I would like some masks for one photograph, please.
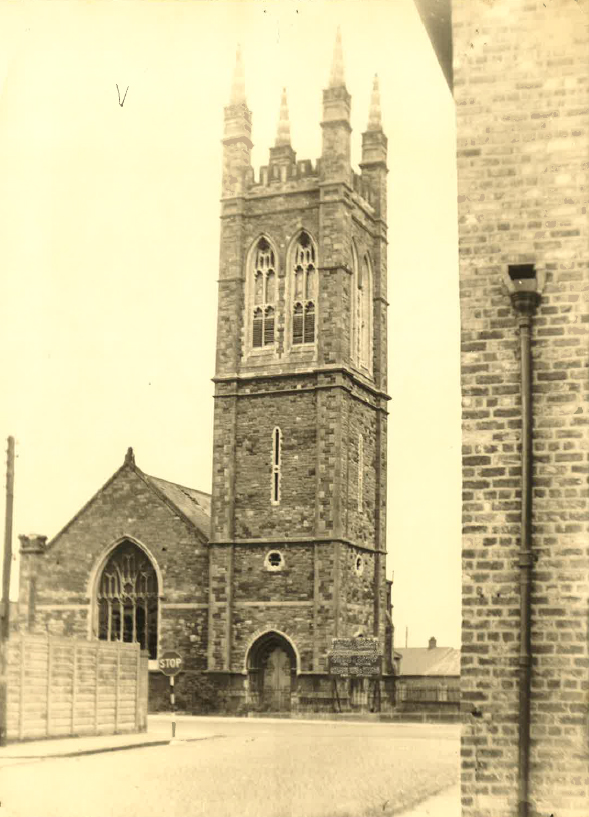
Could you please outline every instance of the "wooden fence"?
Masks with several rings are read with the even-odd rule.
[[[139,644],[85,640],[62,637],[23,634],[10,636],[7,646],[7,739],[11,741],[50,737],[139,732],[147,729],[148,655],[140,650]]]

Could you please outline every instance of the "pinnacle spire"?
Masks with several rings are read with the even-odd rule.
[[[275,145],[277,147],[291,144],[290,131],[290,124],[286,88],[283,88],[281,97],[280,112]]]
[[[329,84],[329,88],[345,87],[344,68],[342,43],[340,26],[338,26],[336,37]]]
[[[240,45],[238,45],[237,49],[235,66],[231,91],[230,104],[234,105],[246,102],[245,93],[245,78]]]
[[[382,122],[379,85],[378,75],[375,74],[374,79],[370,104],[367,131],[382,131]]]

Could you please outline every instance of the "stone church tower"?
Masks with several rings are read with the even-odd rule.
[[[390,614],[390,588],[385,575],[386,541],[387,306],[386,137],[382,130],[378,82],[375,77],[367,129],[362,136],[361,174],[350,168],[351,98],[345,83],[341,41],[338,32],[329,84],[323,92],[322,155],[316,163],[298,159],[291,143],[286,91],[282,96],[276,141],[257,177],[251,163],[251,113],[247,105],[241,57],[238,53],[230,103],[225,109],[214,429],[213,484],[209,554],[208,671],[233,690],[234,699],[254,703],[269,701],[274,708],[304,707],[321,698],[331,701],[332,685],[327,675],[327,655],[334,637],[361,635],[378,637],[385,674],[391,671],[392,628]],[[355,694],[348,686],[339,695]]]
[[[185,662],[176,687],[179,708],[193,709],[199,690],[222,689],[215,703],[223,709],[308,710],[388,707],[392,700],[390,585],[385,575],[386,427],[386,140],[381,124],[378,84],[375,79],[367,131],[363,133],[361,175],[353,173],[350,164],[350,96],[345,86],[341,46],[338,37],[329,87],[324,91],[323,150],[319,162],[298,161],[291,145],[286,95],[282,98],[277,139],[256,180],[251,163],[251,114],[247,106],[240,57],[225,121],[212,495],[143,472],[130,448],[121,467],[53,538],[22,536],[19,621],[20,631],[110,641],[138,641],[149,656],[151,708],[158,710],[169,702],[168,683],[157,662],[165,650],[179,650]],[[327,671],[333,637],[376,636],[382,658],[383,682],[332,682]]]

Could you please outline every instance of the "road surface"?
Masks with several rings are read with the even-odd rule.
[[[0,769],[0,817],[371,817],[392,815],[457,782],[459,765],[459,726],[447,725],[281,721],[257,719],[183,718],[177,720],[176,737],[180,740],[169,745],[142,748],[71,758],[50,759],[13,765]],[[150,734],[161,731],[162,737],[170,736],[170,722],[163,718],[150,718]]]

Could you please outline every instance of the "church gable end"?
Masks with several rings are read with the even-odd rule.
[[[25,547],[21,548],[20,621],[34,631],[107,638],[111,640],[129,640],[117,610],[107,632],[106,612],[101,618],[98,609],[105,596],[104,571],[109,562],[124,565],[138,574],[132,581],[136,584],[144,580],[140,574],[149,572],[149,594],[134,591],[130,597],[145,597],[145,604],[128,625],[136,641],[143,634],[144,647],[148,646],[146,620],[159,603],[164,611],[168,603],[175,617],[183,604],[206,606],[208,592],[208,557],[205,533],[166,497],[135,464],[128,460],[41,552],[31,552]],[[119,600],[121,589],[114,578],[111,596]],[[153,659],[158,651],[151,635],[150,655]],[[169,623],[159,632],[159,642],[171,628]],[[122,557],[133,553],[131,567]]]

